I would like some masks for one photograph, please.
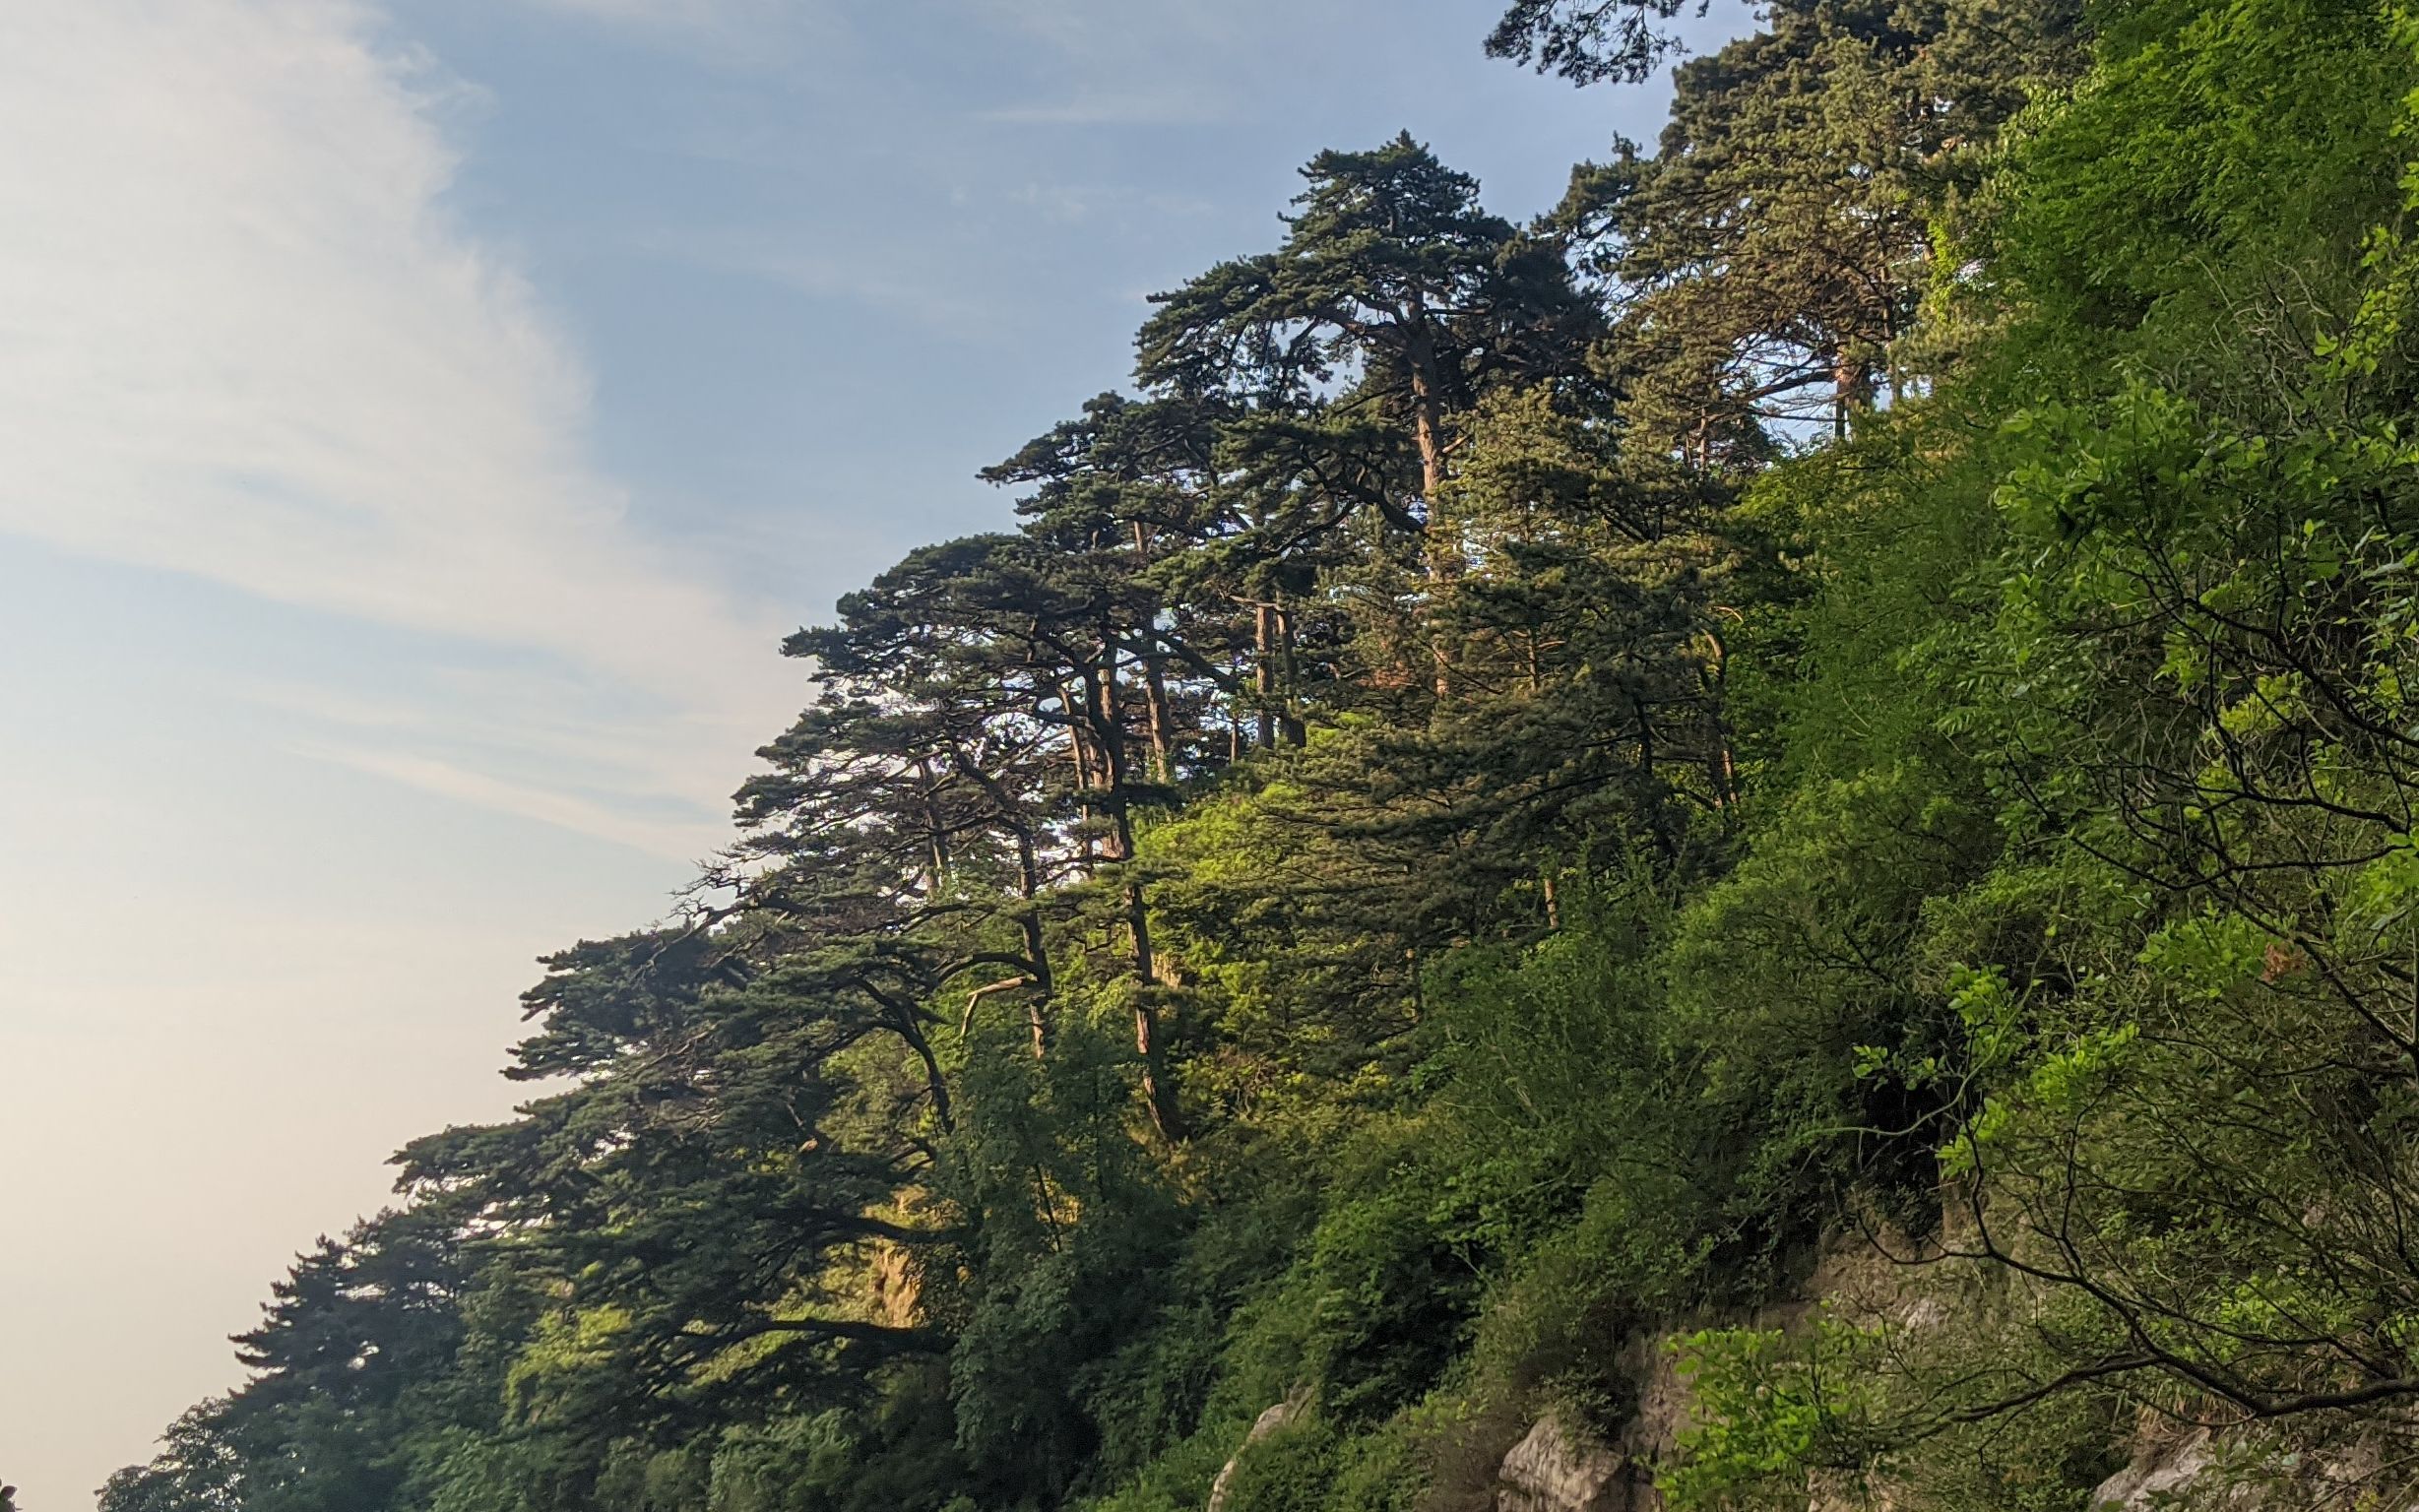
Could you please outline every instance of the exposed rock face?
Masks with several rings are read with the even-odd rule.
[[[1207,1512],[1225,1512],[1233,1481],[1241,1454],[1251,1446],[1291,1425],[1299,1418],[1307,1406],[1307,1394],[1299,1390],[1282,1402],[1267,1409],[1257,1418],[1237,1454],[1226,1463],[1214,1480],[1207,1506]]]
[[[1575,1440],[1555,1417],[1542,1418],[1502,1461],[1496,1500],[1496,1512],[1650,1512],[1662,1504],[1633,1464],[1623,1455]]]
[[[2199,1512],[2266,1512],[2280,1508],[2361,1508],[2387,1512],[2419,1512],[2419,1502],[2396,1450],[2375,1435],[2322,1447],[2296,1449],[2281,1443],[2251,1444],[2203,1429],[2185,1438],[2140,1447],[2133,1464],[2101,1484],[2093,1493],[2092,1512],[2164,1512],[2185,1507]]]
[[[2102,1483],[2094,1492],[2091,1505],[2095,1512],[2145,1512],[2173,1504],[2173,1499],[2188,1491],[2216,1461],[2216,1453],[2208,1434],[2204,1430],[2155,1455],[2144,1457]]]

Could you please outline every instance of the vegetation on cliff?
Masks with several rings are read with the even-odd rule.
[[[1653,1475],[1674,1505],[2077,1509],[2147,1419],[2223,1427],[2249,1475],[2391,1483],[2419,1438],[2419,439],[2412,435],[2419,13],[2391,0],[1773,0],[1754,34],[1684,65],[1664,139],[1579,167],[1556,216],[1515,225],[1411,137],[1315,158],[1277,236],[1158,299],[1130,391],[1104,394],[988,472],[1016,502],[1001,532],[919,549],[790,643],[818,692],[738,795],[738,839],[676,919],[549,960],[511,1070],[536,1096],[512,1123],[434,1134],[401,1154],[401,1205],[300,1259],[241,1348],[249,1383],[194,1410],[102,1493],[103,1512],[1164,1512],[1197,1507],[1264,1409],[1301,1403],[1228,1477],[1227,1512],[1491,1507],[1494,1467],[1546,1410],[1611,1437],[1637,1409],[1639,1343],[1670,1336],[1695,1405]],[[1581,82],[1638,76],[1662,57],[1661,7],[1521,0],[1492,45]],[[1835,1299],[1782,1330],[1754,1324],[1846,1244],[1897,1261],[1886,1306]]]

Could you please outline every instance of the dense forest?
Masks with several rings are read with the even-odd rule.
[[[2419,10],[2404,0],[1770,0],[1750,36],[1679,64],[1667,129],[1578,167],[1556,214],[1515,224],[1413,136],[1316,157],[1266,243],[1156,298],[1131,376],[995,466],[1001,529],[917,550],[787,644],[815,694],[737,794],[735,839],[669,921],[550,958],[510,1069],[534,1099],[511,1123],[436,1133],[401,1153],[398,1206],[300,1257],[239,1348],[247,1383],[196,1407],[101,1493],[102,1512],[1420,1512],[1670,1508],[2073,1509],[2175,1495],[2237,1507],[2387,1507],[2419,1483],[2419,436],[2405,436],[2419,384]],[[1525,0],[1470,42],[1571,85],[1618,90],[1672,61],[1666,0]]]

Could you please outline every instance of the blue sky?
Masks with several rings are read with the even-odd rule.
[[[725,797],[804,692],[775,643],[915,543],[996,525],[1007,505],[971,475],[1123,377],[1146,294],[1273,239],[1300,161],[1412,129],[1517,217],[1547,208],[1574,160],[1656,129],[1661,90],[1575,92],[1481,57],[1486,0],[80,0],[0,8],[0,1465],[32,1512],[77,1507],[185,1404],[236,1381],[228,1347],[290,1253],[382,1200],[384,1155],[416,1132],[509,1108],[497,1066],[537,953],[653,919],[722,837]]]

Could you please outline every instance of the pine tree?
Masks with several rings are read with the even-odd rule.
[[[2025,0],[2014,17],[1997,0],[1793,0],[1774,8],[1767,29],[1679,68],[1672,118],[1652,158],[1622,143],[1613,160],[1580,168],[1560,218],[1607,284],[1617,309],[1616,338],[1601,360],[1625,388],[1631,427],[1703,468],[1740,470],[1816,425],[1843,435],[1851,416],[1871,407],[1885,382],[1898,393],[1921,375],[1891,365],[1927,288],[1938,219],[1976,182],[1983,147],[2035,87],[2072,71],[2079,28],[2073,0]]]
[[[1306,183],[1278,251],[1224,264],[1156,301],[1161,307],[1139,334],[1139,371],[1145,383],[1179,393],[1224,393],[1280,417],[1299,410],[1377,421],[1410,439],[1418,472],[1398,485],[1350,457],[1350,424],[1332,435],[1338,474],[1364,476],[1366,499],[1399,530],[1422,530],[1444,485],[1462,415],[1488,388],[1566,361],[1592,332],[1591,313],[1571,288],[1557,251],[1480,208],[1476,180],[1449,169],[1406,133],[1369,153],[1324,152],[1302,170]],[[1340,380],[1347,388],[1331,401],[1321,391]]]
[[[1604,82],[1642,83],[1677,47],[1677,39],[1657,25],[1680,14],[1687,0],[1515,0],[1486,41],[1490,55],[1510,59],[1582,85]],[[1704,14],[1707,0],[1698,0],[1697,14]]]

